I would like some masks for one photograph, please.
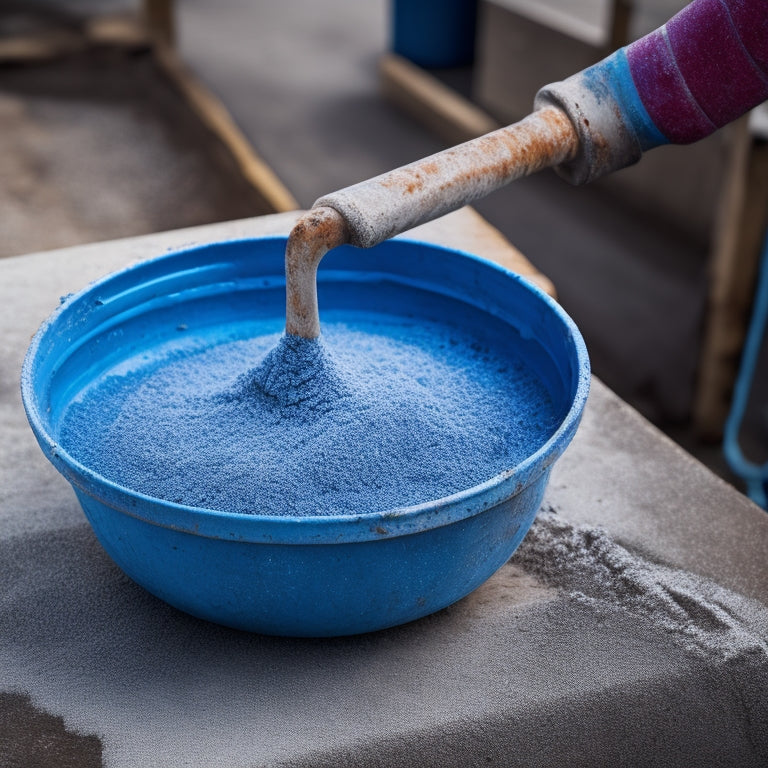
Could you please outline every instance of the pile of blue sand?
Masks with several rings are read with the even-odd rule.
[[[357,326],[331,322],[325,326],[323,341],[273,335],[210,344],[192,344],[133,368],[107,372],[67,409],[60,431],[60,445],[80,462],[115,483],[156,498],[185,505],[240,513],[297,516],[373,513],[435,500],[481,483],[520,462],[542,445],[558,426],[548,391],[510,350],[495,349],[444,325],[431,323]]]

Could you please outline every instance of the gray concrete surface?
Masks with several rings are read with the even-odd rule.
[[[201,622],[164,605],[125,578],[102,552],[65,481],[46,463],[25,420],[18,389],[18,372],[30,335],[63,295],[110,271],[181,245],[289,230],[291,214],[5,259],[0,262],[0,416],[0,669],[0,743],[6,765],[108,766],[289,766],[670,765],[763,765],[768,755],[764,690],[768,682],[768,657],[759,647],[768,640],[768,588],[764,576],[768,545],[768,520],[765,514],[683,452],[596,381],[576,440],[555,468],[544,502],[564,524],[602,526],[651,575],[659,562],[730,589],[728,625],[688,604],[685,621],[723,642],[725,655],[702,654],[643,614],[589,600],[545,582],[514,559],[476,592],[453,607],[413,624],[363,637],[326,640],[294,640],[254,636]],[[743,620],[737,608],[748,603],[756,620],[752,650],[729,646],[730,626]]]

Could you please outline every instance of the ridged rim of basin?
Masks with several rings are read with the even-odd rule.
[[[295,544],[316,544],[367,541],[406,535],[450,524],[493,507],[518,493],[536,481],[568,446],[578,426],[589,393],[590,369],[586,346],[576,325],[560,306],[537,287],[505,268],[469,253],[404,238],[384,242],[378,249],[403,243],[467,259],[499,274],[499,279],[511,281],[530,293],[560,321],[576,360],[577,380],[569,409],[554,434],[537,450],[517,465],[463,491],[416,505],[369,513],[315,516],[282,516],[238,513],[187,506],[154,498],[115,483],[79,463],[53,439],[41,414],[39,398],[35,389],[35,372],[42,340],[53,330],[60,315],[80,302],[87,302],[110,284],[137,275],[150,264],[172,263],[190,254],[264,241],[285,243],[285,237],[235,239],[176,250],[107,275],[66,298],[43,324],[32,339],[23,364],[21,380],[22,400],[31,426],[46,456],[74,487],[119,512],[155,525],[205,537],[238,541]]]

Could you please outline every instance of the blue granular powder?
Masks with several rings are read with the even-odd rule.
[[[374,513],[434,500],[472,487],[519,463],[544,443],[558,427],[557,414],[546,388],[510,348],[494,348],[470,335],[438,323],[405,324],[378,322],[365,327],[327,322],[321,341],[273,334],[247,339],[181,345],[149,360],[105,373],[67,408],[60,429],[59,442],[75,459],[117,484],[162,500],[202,508],[252,514],[301,516]]]

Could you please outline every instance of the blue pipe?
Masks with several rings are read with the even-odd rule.
[[[730,412],[725,426],[723,448],[726,459],[733,471],[745,481],[748,496],[760,506],[768,510],[768,463],[757,464],[748,460],[744,455],[739,442],[739,434],[746,410],[756,367],[768,319],[768,236],[766,236],[761,259],[760,273],[757,286],[752,317],[743,352]]]

